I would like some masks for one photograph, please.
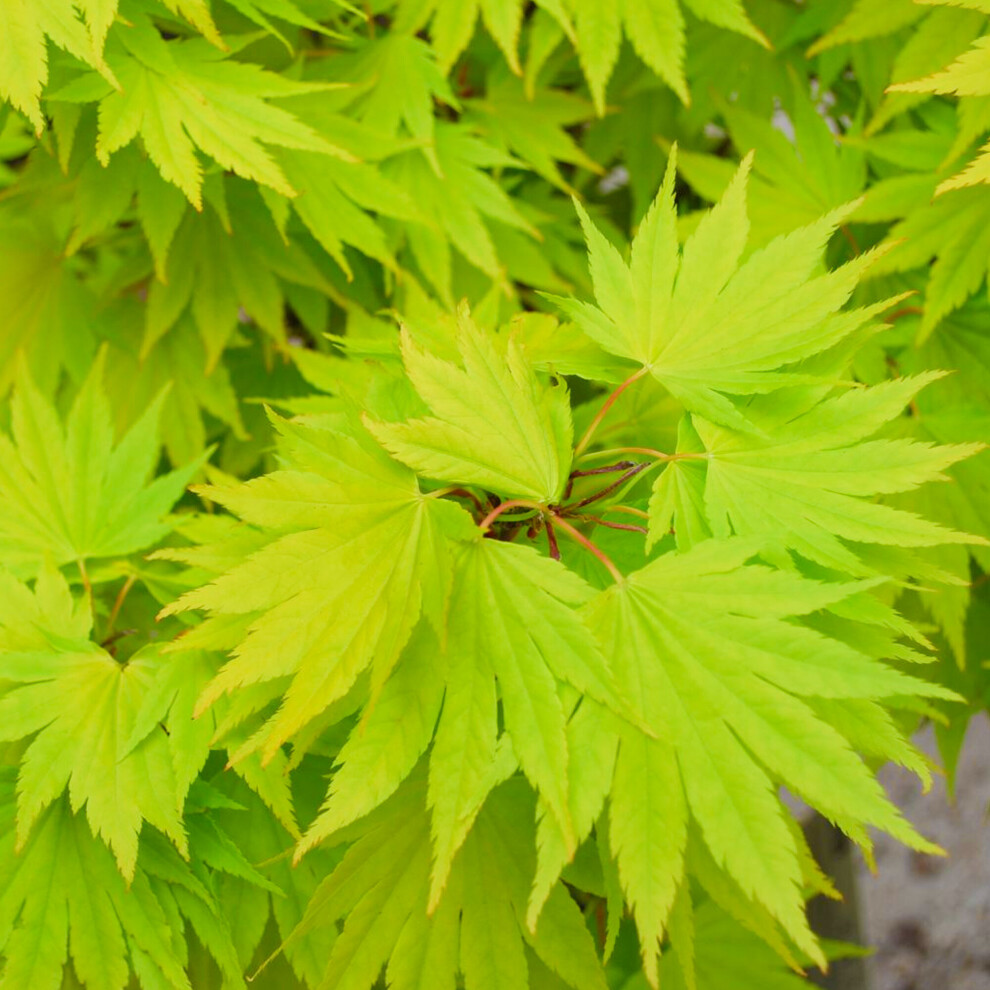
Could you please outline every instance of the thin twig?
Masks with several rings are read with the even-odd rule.
[[[617,505],[602,507],[601,512],[620,512],[632,515],[649,520],[649,513],[643,510],[629,506]]]
[[[574,451],[575,457],[581,454],[588,446],[596,431],[611,408],[623,392],[632,384],[646,374],[646,368],[641,368],[617,387],[606,400],[601,408],[589,425]]]
[[[592,515],[582,515],[574,517],[583,521],[589,521],[611,529],[635,532],[645,535],[649,534],[647,528],[639,525],[616,523],[608,521],[600,517]]]
[[[584,470],[575,470],[570,473],[566,487],[562,497],[565,502],[570,497],[573,490],[575,479],[582,477],[612,473],[619,470],[626,470],[633,466],[634,462],[628,461],[620,461],[613,465],[609,465],[601,468]]]
[[[540,512],[544,512],[546,507],[529,500],[516,499],[504,502],[492,509],[478,525],[483,532],[487,532],[490,528],[492,523],[503,513],[513,508],[522,507],[535,510]]]
[[[634,462],[628,461],[621,461],[614,464],[605,466],[599,468],[583,470],[575,470],[570,473],[570,478],[575,478],[599,475],[624,471],[634,466]]]
[[[652,457],[656,459],[665,461],[678,458],[679,454],[669,454],[652,448],[638,447],[620,447],[601,451],[587,452],[581,455],[580,460],[605,457],[629,453]]]
[[[113,639],[113,630],[120,611],[129,592],[136,582],[136,575],[133,574],[128,577],[117,596],[108,618],[103,640],[104,645]]]
[[[546,520],[546,530],[549,552],[550,557],[555,560],[560,560],[561,556],[554,528],[549,516]]]
[[[626,470],[620,478],[599,491],[571,505],[565,506],[568,511],[576,510],[600,500],[606,497],[619,488],[649,466],[649,463],[640,463]]]
[[[608,556],[601,551],[595,544],[559,515],[553,514],[553,521],[573,539],[594,555],[605,567],[617,583],[622,583],[624,579],[622,574]]]
[[[77,562],[82,583],[89,602],[91,614],[95,615],[95,604],[93,590],[92,586],[84,560],[80,557]]]

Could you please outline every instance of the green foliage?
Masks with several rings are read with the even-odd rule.
[[[785,791],[832,821],[869,855],[877,828],[922,853],[940,853],[885,796],[875,770],[893,760],[930,782],[932,766],[909,740],[921,717],[932,717],[951,774],[971,715],[987,707],[990,438],[990,144],[990,5],[984,0],[387,0],[6,0],[0,6],[0,839],[0,990],[225,990],[247,986],[285,990],[584,990],[794,988],[838,951],[808,927],[806,900],[835,894],[808,848]]]

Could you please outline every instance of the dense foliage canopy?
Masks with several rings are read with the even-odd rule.
[[[829,818],[869,854],[873,829],[938,854],[884,795],[875,770],[893,760],[929,781],[932,767],[909,739],[920,718],[934,718],[950,774],[970,715],[990,701],[990,454],[990,76],[990,0],[1,0],[0,42],[0,989],[265,990],[644,990],[794,990],[842,949],[810,930],[805,901],[835,892],[808,849],[787,792]]]

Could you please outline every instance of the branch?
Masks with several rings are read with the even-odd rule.
[[[574,453],[575,457],[579,456],[588,446],[594,434],[609,411],[621,394],[632,384],[646,374],[646,367],[640,369],[617,387],[606,400],[601,408],[589,425],[583,436],[575,448]]]
[[[605,567],[617,583],[622,583],[624,580],[623,576],[616,566],[595,544],[559,515],[553,514],[553,521],[573,539],[594,555]]]

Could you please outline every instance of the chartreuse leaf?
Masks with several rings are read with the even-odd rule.
[[[39,579],[35,594],[39,604],[21,617],[5,616],[0,641],[0,681],[6,684],[0,696],[0,741],[28,741],[21,757],[17,788],[17,843],[23,848],[42,812],[67,789],[73,812],[85,806],[90,828],[111,847],[122,874],[133,879],[142,822],[146,820],[169,836],[185,855],[188,846],[180,812],[191,777],[177,780],[174,758],[179,756],[175,742],[151,720],[135,733],[137,719],[163,659],[149,650],[122,665],[81,633],[77,612],[62,576],[47,572]],[[15,600],[25,598],[25,589],[8,576],[2,581]],[[32,612],[43,621],[31,623]]]
[[[486,794],[499,781],[506,758],[496,743],[497,711],[493,679],[497,680],[506,735],[520,766],[554,819],[568,859],[577,844],[569,803],[569,747],[566,710],[560,686],[566,683],[615,710],[627,709],[618,698],[608,665],[571,605],[585,601],[591,591],[580,579],[532,550],[497,541],[480,540],[463,550],[452,591],[447,646],[449,661],[447,695],[430,762],[429,801],[432,809],[436,856],[431,889],[431,904],[443,887],[452,860]]]
[[[417,263],[442,300],[454,308],[452,288],[452,247],[472,264],[500,284],[506,285],[505,263],[499,256],[492,234],[492,221],[538,238],[537,231],[520,210],[519,206],[493,178],[489,170],[519,167],[517,160],[464,129],[442,121],[437,123],[433,147],[437,166],[431,165],[418,148],[396,155],[382,164],[381,171],[417,204],[426,222],[403,223],[401,230]]]
[[[19,990],[26,987],[54,990],[63,985],[63,969],[69,957],[78,980],[92,990],[123,990],[129,980],[129,960],[154,986],[190,990],[183,957],[169,939],[168,891],[156,892],[149,876],[139,868],[129,886],[121,876],[104,844],[94,838],[82,817],[72,814],[64,798],[45,811],[24,848],[15,850],[15,810],[13,774],[6,767],[0,775],[0,942],[6,961],[0,979],[2,990]]]
[[[911,513],[875,502],[875,496],[911,490],[931,480],[947,480],[945,469],[980,450],[980,444],[939,445],[907,439],[870,439],[885,423],[895,418],[923,387],[942,375],[931,371],[916,378],[905,377],[872,387],[851,389],[825,399],[788,422],[762,422],[764,437],[715,425],[697,416],[692,419],[701,450],[692,446],[658,478],[651,503],[651,542],[663,538],[673,514],[675,531],[683,524],[690,532],[699,532],[698,515],[716,536],[735,534],[760,537],[769,546],[794,548],[811,560],[847,573],[871,573],[848,544],[875,543],[906,547],[979,542],[979,538],[960,533]],[[703,510],[697,499],[703,487]]]
[[[375,704],[359,726],[354,729],[336,758],[339,768],[333,775],[322,811],[307,832],[302,847],[307,849],[326,836],[367,815],[390,797],[414,767],[431,742],[444,696],[443,668],[440,661],[442,652],[436,635],[429,623],[420,622]]]
[[[435,128],[433,100],[438,99],[450,106],[457,107],[457,101],[443,73],[438,67],[427,45],[415,36],[397,31],[360,45],[355,54],[341,61],[338,77],[361,86],[364,91],[355,105],[355,115],[385,134],[396,134],[402,126],[407,133],[424,144],[424,152],[435,169],[440,170],[433,147]]]
[[[888,88],[895,92],[956,95],[962,97],[984,97],[990,94],[990,36],[984,36],[976,40],[970,50],[964,53],[946,68],[922,79],[898,83]],[[962,171],[940,183],[937,193],[990,182],[990,143],[981,148],[976,158],[967,165]]]
[[[462,549],[456,568],[444,648],[422,623],[376,703],[342,749],[323,811],[300,844],[301,851],[373,810],[393,793],[431,742],[443,699],[443,711],[430,760],[429,794],[436,851],[430,902],[435,905],[447,880],[451,862],[489,791],[514,769],[513,753],[554,817],[568,858],[575,848],[568,808],[568,749],[566,715],[560,684],[568,684],[616,711],[629,708],[619,700],[606,662],[570,604],[585,602],[592,592],[581,580],[529,548],[481,539]],[[496,679],[506,735],[499,745]],[[396,734],[397,721],[406,728]]]
[[[452,5],[439,0],[402,0],[394,24],[395,32],[413,34],[429,25],[430,40],[440,68],[444,73],[448,73],[471,41],[479,16],[488,32],[501,49],[514,74],[521,75],[521,70],[517,50],[524,9],[522,0],[466,0],[462,3]],[[562,30],[573,37],[573,29],[563,0],[536,0],[536,5],[552,17]]]
[[[47,43],[49,39],[56,45],[99,70],[110,79],[114,78],[102,58],[103,41],[117,5],[116,1],[88,0],[78,3],[67,0],[38,4],[28,0],[11,0],[0,7],[0,97],[7,99],[29,119],[39,134],[44,129],[45,120],[40,107],[40,96],[48,77]]]
[[[470,121],[477,121],[484,133],[527,162],[543,177],[566,191],[571,191],[555,162],[571,163],[594,172],[602,171],[600,166],[589,157],[565,129],[587,120],[593,112],[591,105],[571,93],[556,89],[539,89],[531,96],[524,91],[523,82],[506,73],[490,77],[483,98],[471,100],[467,105]]]
[[[279,709],[247,749],[261,747],[268,761],[284,742],[351,689],[360,675],[370,668],[373,698],[381,691],[421,614],[439,629],[451,579],[449,539],[467,537],[474,531],[468,515],[455,504],[421,494],[413,473],[387,457],[357,424],[346,433],[327,428],[276,421],[285,468],[242,485],[206,488],[203,492],[267,534],[267,545],[206,586],[183,597],[165,612],[202,608],[213,614],[199,628],[203,635],[240,615],[255,618],[241,644],[200,698],[199,712],[221,696],[252,685],[292,678]]]
[[[7,567],[24,576],[34,575],[47,557],[59,565],[74,561],[129,555],[159,542],[172,528],[164,519],[199,465],[195,464],[148,481],[160,457],[159,422],[164,394],[160,393],[119,441],[115,442],[111,412],[101,385],[103,358],[94,364],[63,425],[54,408],[37,389],[25,367],[21,369],[12,403],[11,436],[0,435],[0,552]]]
[[[832,29],[817,39],[807,51],[810,56],[838,45],[884,36],[921,19],[927,12],[913,0],[856,0],[848,14]]]
[[[570,299],[550,297],[578,326],[610,352],[638,362],[689,408],[717,421],[740,424],[743,419],[725,394],[743,395],[768,391],[795,380],[794,376],[776,369],[827,349],[868,321],[881,307],[839,312],[873,258],[866,253],[834,271],[816,275],[826,243],[852,207],[845,207],[808,226],[778,238],[741,261],[747,240],[746,187],[750,158],[746,158],[721,200],[704,218],[679,252],[673,191],[676,162],[672,154],[661,191],[635,237],[628,265],[578,206],[588,243],[597,306]]]
[[[573,15],[578,56],[600,115],[604,113],[606,87],[618,59],[623,32],[645,63],[673,89],[684,103],[690,102],[684,71],[685,53],[685,25],[680,0],[623,0],[617,4],[604,0],[568,0],[567,4]],[[684,5],[697,17],[767,45],[767,39],[748,17],[740,0],[684,0]]]
[[[99,132],[96,146],[97,156],[105,165],[111,155],[141,135],[148,154],[166,180],[180,188],[197,209],[202,203],[202,166],[197,156],[198,148],[225,168],[291,197],[295,192],[265,146],[270,145],[347,156],[294,116],[269,101],[326,88],[324,84],[297,82],[250,64],[224,60],[224,53],[204,40],[165,42],[149,20],[138,17],[114,34],[121,44],[108,52],[108,60],[120,82],[121,90],[104,95],[99,106]]]
[[[417,773],[383,806],[344,836],[355,839],[334,872],[318,888],[303,919],[287,944],[315,929],[343,919],[344,925],[327,962],[320,990],[370,990],[385,964],[390,985],[402,990],[453,989],[459,970],[467,990],[514,990],[529,985],[526,947],[567,986],[580,990],[605,990],[606,983],[589,934],[577,906],[559,883],[554,887],[534,932],[525,925],[525,912],[534,862],[532,834],[527,824],[533,814],[532,796],[518,778],[496,789],[488,799],[455,862],[449,885],[432,913],[427,911],[431,849],[422,773]]]
[[[655,954],[682,878],[689,820],[694,821],[716,861],[749,899],[764,907],[802,950],[818,961],[822,955],[804,917],[800,859],[775,788],[781,782],[828,817],[844,824],[873,824],[918,849],[933,850],[903,819],[838,729],[817,714],[802,698],[879,699],[905,694],[945,697],[946,689],[907,676],[838,641],[788,619],[829,607],[861,589],[861,584],[824,584],[747,562],[758,544],[736,541],[706,541],[685,554],[666,554],[603,593],[585,607],[585,617],[603,647],[607,644],[621,690],[641,706],[641,718],[657,735],[651,739],[632,726],[622,727],[611,797],[610,836],[622,883],[639,929],[647,973],[655,973]]]
[[[458,344],[464,368],[418,349],[407,332],[403,333],[403,358],[411,382],[434,416],[401,423],[368,422],[369,429],[394,456],[427,478],[476,485],[504,496],[554,502],[560,497],[567,482],[571,454],[572,430],[568,392],[562,382],[545,386],[537,378],[515,341],[510,340],[504,357],[486,333],[476,327],[465,309],[458,317]]]
[[[867,177],[864,152],[851,139],[839,144],[805,87],[795,79],[789,95],[788,115],[793,132],[792,140],[770,120],[735,103],[719,99],[717,103],[737,149],[754,149],[753,174],[748,181],[747,200],[752,229],[751,246],[762,247],[779,235],[816,221],[825,214],[840,207],[861,195]],[[694,152],[680,152],[677,158],[681,173],[704,197],[715,201],[722,195],[734,171],[732,163],[722,157]]]
[[[910,270],[924,265],[926,269],[924,309],[917,341],[922,344],[945,317],[964,304],[986,281],[988,270],[986,249],[990,242],[987,226],[990,210],[984,190],[975,187],[952,191],[920,206],[891,228],[887,240],[894,245],[889,254],[880,259],[873,274],[879,275]]]

